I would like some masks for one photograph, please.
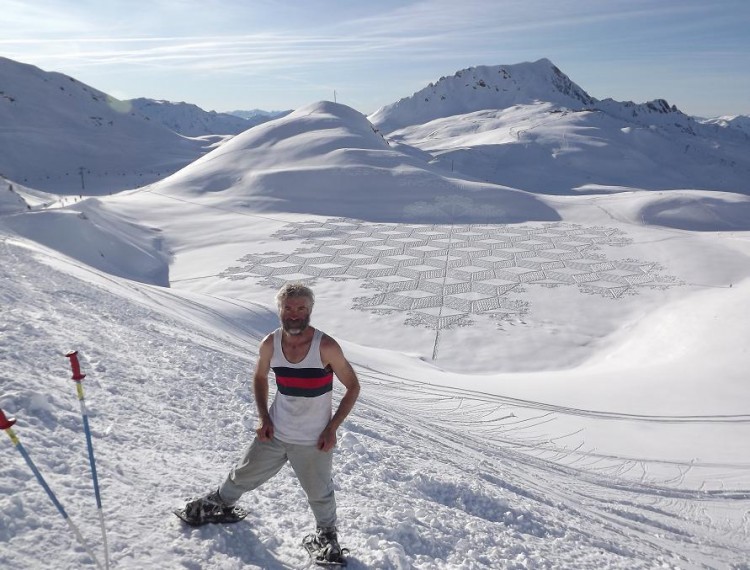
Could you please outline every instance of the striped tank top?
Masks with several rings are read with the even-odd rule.
[[[275,437],[287,443],[306,445],[316,445],[319,436],[330,420],[332,412],[333,371],[323,365],[320,354],[320,345],[323,334],[320,330],[315,329],[309,350],[304,359],[298,363],[290,363],[284,355],[281,343],[283,329],[277,329],[273,335],[274,348],[271,363],[275,376],[277,392],[269,412],[274,425]]]

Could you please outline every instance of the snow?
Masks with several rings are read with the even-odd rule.
[[[655,129],[600,113],[557,113],[559,100],[542,92],[551,63],[543,60],[539,77],[527,69],[538,100],[485,110],[468,108],[391,133],[378,132],[359,111],[323,101],[243,132],[171,175],[111,196],[105,185],[89,195],[50,194],[22,181],[0,179],[1,409],[18,420],[13,429],[101,561],[103,556],[80,412],[65,352],[79,350],[113,568],[300,568],[308,562],[299,542],[313,524],[304,496],[289,468],[240,502],[251,514],[239,524],[186,529],[170,510],[219,484],[254,433],[256,417],[250,382],[260,339],[277,326],[273,295],[290,278],[309,282],[317,293],[313,324],[337,338],[361,379],[363,395],[339,432],[335,469],[341,538],[355,569],[748,568],[750,520],[750,385],[747,381],[750,296],[750,199],[741,177],[742,135],[721,136],[729,127],[696,124],[693,136],[656,122]],[[5,438],[0,485],[0,563],[7,568],[95,568],[71,533],[10,441]],[[537,141],[511,151],[513,184],[492,181],[480,156],[487,146],[519,146],[515,134],[537,119],[552,116],[570,126],[557,158],[537,162],[563,135],[540,124]],[[600,150],[638,133],[642,134],[635,159],[600,164]],[[725,157],[713,187],[691,167]],[[696,154],[663,152],[670,139],[692,136]],[[466,159],[452,173],[440,152],[463,149]],[[671,157],[669,168],[641,169],[648,154]],[[544,166],[574,155],[576,161],[550,170]],[[38,149],[33,161],[43,165],[54,158]]]
[[[217,134],[236,134],[256,125],[240,117],[225,113],[207,112],[194,105],[183,102],[173,103],[168,101],[143,98],[138,98],[126,101],[129,105],[139,113],[150,120],[160,122],[175,132],[190,137],[197,137]]]
[[[724,118],[700,121],[686,115],[662,99],[640,104],[609,99],[598,101],[590,96],[547,60],[509,66],[480,67],[463,70],[391,105],[387,105],[369,116],[370,121],[393,141],[432,153],[435,163],[449,171],[498,184],[545,194],[600,193],[602,187],[659,190],[687,188],[726,191],[747,194],[750,175],[747,117]]]
[[[37,68],[0,57],[0,150],[0,175],[34,188],[60,194],[107,194],[157,180],[185,166],[205,152],[215,137],[205,139],[183,137],[160,124],[136,113],[130,104],[115,99],[68,76],[43,71]]]
[[[573,82],[547,59],[542,59],[532,63],[524,63],[508,66],[479,66],[457,71],[453,77],[445,77],[409,97],[377,110],[371,117],[372,122],[387,132],[406,126],[422,124],[434,119],[487,109],[509,108],[515,105],[545,101],[581,109],[596,101]]]

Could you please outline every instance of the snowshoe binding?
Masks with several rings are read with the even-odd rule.
[[[194,499],[188,502],[184,508],[175,510],[173,513],[187,524],[196,527],[211,523],[215,524],[232,523],[238,522],[242,520],[247,516],[247,512],[240,507],[225,503],[221,498],[217,490],[205,496]]]
[[[315,533],[307,535],[303,540],[302,544],[309,554],[312,561],[317,565],[323,567],[343,567],[347,565],[346,555],[349,553],[348,549],[341,548],[338,542],[337,532],[335,527],[324,528],[318,527]]]

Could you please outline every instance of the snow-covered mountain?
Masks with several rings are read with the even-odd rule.
[[[574,110],[587,108],[596,101],[571,80],[547,59],[542,59],[536,62],[504,66],[479,66],[457,71],[453,76],[440,78],[435,84],[431,84],[411,96],[381,108],[368,118],[385,133],[408,126],[424,124],[437,119],[489,109],[502,109],[539,102],[547,102]]]
[[[287,115],[293,111],[291,110],[285,110],[281,111],[275,110],[269,111],[258,109],[254,109],[250,110],[240,110],[230,111],[229,114],[245,119],[254,126]]]
[[[188,529],[170,512],[187,498],[216,488],[253,435],[257,418],[250,383],[260,340],[278,325],[273,294],[286,281],[308,282],[317,294],[311,323],[337,338],[364,385],[357,406],[341,427],[334,461],[341,541],[351,551],[349,568],[386,570],[719,569],[745,570],[750,554],[750,385],[747,381],[750,296],[750,197],[740,192],[679,188],[654,192],[655,186],[674,182],[659,169],[643,170],[642,158],[610,160],[611,176],[638,180],[644,185],[617,192],[596,185],[551,196],[534,190],[572,182],[583,171],[605,174],[599,147],[625,148],[616,136],[637,138],[643,152],[664,153],[676,136],[699,138],[699,129],[730,129],[717,125],[693,125],[685,132],[677,110],[658,102],[633,107],[635,123],[606,112],[573,108],[581,93],[571,85],[556,101],[528,101],[509,107],[461,111],[382,135],[359,111],[331,102],[314,103],[239,134],[168,177],[112,196],[66,196],[0,177],[1,410],[18,420],[14,430],[104,568],[104,553],[76,394],[65,352],[80,350],[112,569],[177,568],[273,570],[304,567],[308,559],[299,542],[313,524],[303,493],[290,469],[240,500],[251,514],[238,525]],[[96,568],[9,439],[4,437],[0,489],[0,566],[22,570]],[[452,171],[427,142],[417,149],[407,139],[479,149],[483,139],[510,148],[519,183],[513,188],[484,181],[487,165],[478,160],[476,172]],[[549,168],[546,139],[556,136],[567,142],[556,154],[576,156],[566,170]],[[687,173],[696,157],[689,151],[678,158]],[[745,134],[731,131],[737,150]],[[51,158],[28,153],[42,166]],[[717,164],[717,178],[732,166]]]
[[[212,111],[205,111],[196,105],[183,102],[174,102],[144,98],[138,98],[126,101],[133,109],[149,119],[160,123],[177,133],[191,137],[195,137],[207,135],[232,135],[237,134],[255,125],[233,114],[219,113]]]
[[[654,189],[696,188],[750,193],[750,138],[739,128],[730,128],[728,121],[714,126],[699,122],[661,99],[641,104],[593,99],[549,61],[545,59],[536,62],[505,66],[469,68],[375,112],[369,118],[390,140],[411,145],[429,153],[445,168],[492,182],[542,193],[597,192],[635,187]],[[535,167],[529,171],[526,158],[534,156]]]
[[[142,185],[164,177],[188,164],[205,152],[213,141],[186,138],[136,112],[129,103],[116,100],[106,94],[63,74],[43,71],[36,67],[0,57],[0,174],[25,185],[60,194],[88,194],[109,193]]]
[[[750,117],[742,115],[734,115],[730,116],[728,115],[715,118],[703,119],[700,122],[707,125],[714,125],[721,128],[726,128],[739,130],[744,133],[747,137],[750,137]]]

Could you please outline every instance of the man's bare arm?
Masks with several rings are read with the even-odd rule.
[[[324,364],[330,365],[335,375],[345,387],[346,391],[339,404],[337,410],[320,436],[318,443],[318,448],[324,451],[329,451],[336,445],[337,439],[336,432],[353,408],[358,398],[360,391],[360,384],[354,369],[344,355],[342,349],[334,339],[326,335],[321,342],[321,356]]]
[[[272,439],[274,434],[274,427],[270,416],[268,407],[269,385],[268,377],[270,369],[270,363],[273,350],[273,335],[268,335],[262,340],[259,350],[259,355],[253,378],[253,391],[259,418],[259,424],[256,430],[258,437],[261,441],[267,441]]]

